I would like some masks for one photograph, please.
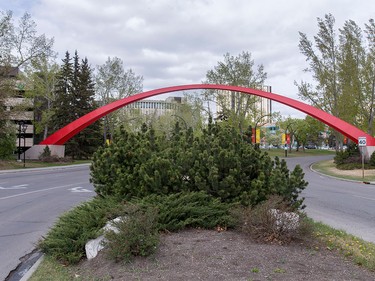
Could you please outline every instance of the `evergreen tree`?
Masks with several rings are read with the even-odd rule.
[[[56,93],[55,112],[53,119],[54,129],[55,130],[61,129],[63,127],[74,120],[74,112],[73,108],[74,102],[73,87],[72,83],[73,79],[73,66],[69,52],[67,50],[65,57],[62,61],[63,63],[61,67],[60,71],[57,76],[57,80],[55,89]]]
[[[98,108],[97,102],[93,99],[95,95],[94,84],[92,77],[92,71],[88,63],[87,58],[83,59],[79,65],[78,60],[78,56],[76,52],[75,59],[75,72],[73,85],[75,85],[75,109],[76,119]],[[80,159],[87,158],[96,150],[98,146],[102,144],[101,135],[101,125],[99,121],[97,121],[79,133],[73,138],[74,148],[72,151],[72,155],[76,158]]]
[[[59,129],[92,111],[95,110],[98,106],[94,99],[95,94],[94,83],[92,77],[92,71],[86,58],[80,63],[78,54],[76,50],[73,60],[70,56],[69,52],[66,53],[61,70],[57,78],[56,93],[56,104],[54,120],[55,120],[56,129]],[[90,156],[101,143],[100,122],[95,122],[66,143],[66,155],[79,159],[91,157]]]

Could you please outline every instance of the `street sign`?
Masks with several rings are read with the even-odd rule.
[[[368,144],[367,143],[366,137],[359,137],[358,140],[358,146],[360,147],[364,147]]]

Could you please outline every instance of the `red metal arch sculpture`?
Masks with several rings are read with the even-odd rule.
[[[56,132],[44,140],[39,144],[46,145],[62,145],[71,138],[91,124],[102,117],[120,108],[137,101],[157,95],[178,91],[200,89],[213,89],[240,92],[247,94],[254,95],[270,99],[284,104],[301,111],[319,120],[338,131],[358,144],[358,137],[366,137],[368,146],[375,146],[375,138],[352,125],[332,115],[314,107],[296,100],[284,96],[255,89],[235,86],[208,84],[193,84],[191,85],[187,85],[175,86],[152,90],[131,96],[111,103],[99,108],[72,122]]]

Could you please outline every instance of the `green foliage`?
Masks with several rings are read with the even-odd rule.
[[[366,40],[364,40],[363,31],[353,20],[346,20],[343,27],[336,30],[335,25],[335,17],[331,14],[327,14],[322,18],[318,18],[318,32],[313,38],[313,42],[309,40],[306,34],[300,32],[299,48],[309,65],[306,71],[311,73],[315,84],[302,81],[300,83],[294,82],[298,87],[299,95],[302,99],[306,100],[317,107],[334,115],[366,131],[371,135],[374,129],[374,101],[373,103],[374,89],[373,91],[375,51],[374,46],[375,26],[373,18],[365,26]],[[338,133],[336,132],[336,140],[338,140]]]
[[[15,139],[15,135],[10,133],[0,133],[0,159],[10,159],[12,156],[16,148]]]
[[[121,129],[110,146],[99,149],[94,155],[91,167],[91,179],[98,194],[103,196],[114,195],[127,200],[136,197],[141,198],[152,194],[163,195],[185,191],[203,191],[223,202],[231,203],[240,202],[244,205],[255,205],[264,200],[271,194],[279,194],[297,208],[301,206],[303,199],[297,200],[297,196],[306,186],[301,168],[297,167],[291,174],[287,168],[285,161],[277,158],[273,161],[266,153],[261,152],[259,148],[253,146],[240,134],[235,129],[224,122],[219,124],[210,122],[201,135],[194,137],[192,130],[182,130],[177,124],[173,131],[170,138],[155,135],[153,129],[144,126],[141,132],[131,133]]]
[[[54,226],[50,230],[45,238],[39,242],[39,248],[45,253],[65,263],[77,263],[85,254],[85,245],[88,240],[96,238],[98,236],[98,232],[115,213],[116,203],[113,199],[108,198],[104,199],[100,198],[96,198],[89,202],[84,203],[61,216]]]
[[[51,155],[51,151],[48,145],[43,149],[43,152],[41,153],[39,158],[50,157]]]
[[[92,71],[86,58],[80,62],[77,51],[72,59],[67,51],[63,63],[57,76],[56,89],[55,91],[56,97],[53,120],[55,126],[55,130],[59,129],[81,117],[99,107],[94,99],[95,94],[92,76]],[[76,159],[88,159],[93,153],[103,142],[100,130],[101,123],[97,121],[80,132],[66,143],[66,155]]]
[[[163,230],[174,231],[186,228],[187,227],[199,227],[209,229],[211,229],[217,226],[230,227],[234,225],[231,217],[228,212],[230,205],[222,203],[216,198],[215,198],[201,191],[199,192],[183,192],[165,196],[157,195],[150,195],[141,199],[135,199],[134,203],[140,206],[146,207],[149,206],[155,207],[159,212],[158,221],[158,229]]]
[[[369,162],[370,166],[371,166],[375,167],[375,152],[373,152],[370,157]]]
[[[337,152],[335,157],[334,158],[334,162],[336,165],[338,167],[344,164],[357,163],[361,163],[361,157],[359,149],[357,144],[353,143],[350,143],[347,147],[347,149],[343,151],[339,151]]]
[[[250,52],[244,51],[236,56],[231,55],[228,53],[224,54],[223,61],[218,62],[214,68],[206,72],[206,83],[217,84],[221,84],[246,87],[258,89],[262,89],[267,76],[263,65],[255,65],[255,63]],[[254,120],[259,119],[262,113],[261,113],[257,104],[259,98],[253,95],[248,95],[236,92],[224,93],[220,91],[219,92],[207,91],[206,95],[211,96],[222,109],[218,117],[221,120],[226,120],[240,131],[244,131],[249,124],[249,115]]]
[[[159,241],[159,235],[157,227],[157,220],[158,214],[156,209],[148,207],[146,208],[140,208],[140,206],[128,204],[125,209],[126,216],[120,221],[113,223],[113,226],[117,228],[119,232],[111,231],[107,232],[105,236],[107,239],[106,246],[109,248],[107,252],[111,258],[117,261],[129,261],[134,256],[147,256],[151,254],[155,251]]]

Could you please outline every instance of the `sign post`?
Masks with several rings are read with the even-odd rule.
[[[365,148],[367,144],[367,142],[366,137],[359,137],[358,140],[358,145],[360,148],[362,156],[362,178],[364,181],[364,160]]]

